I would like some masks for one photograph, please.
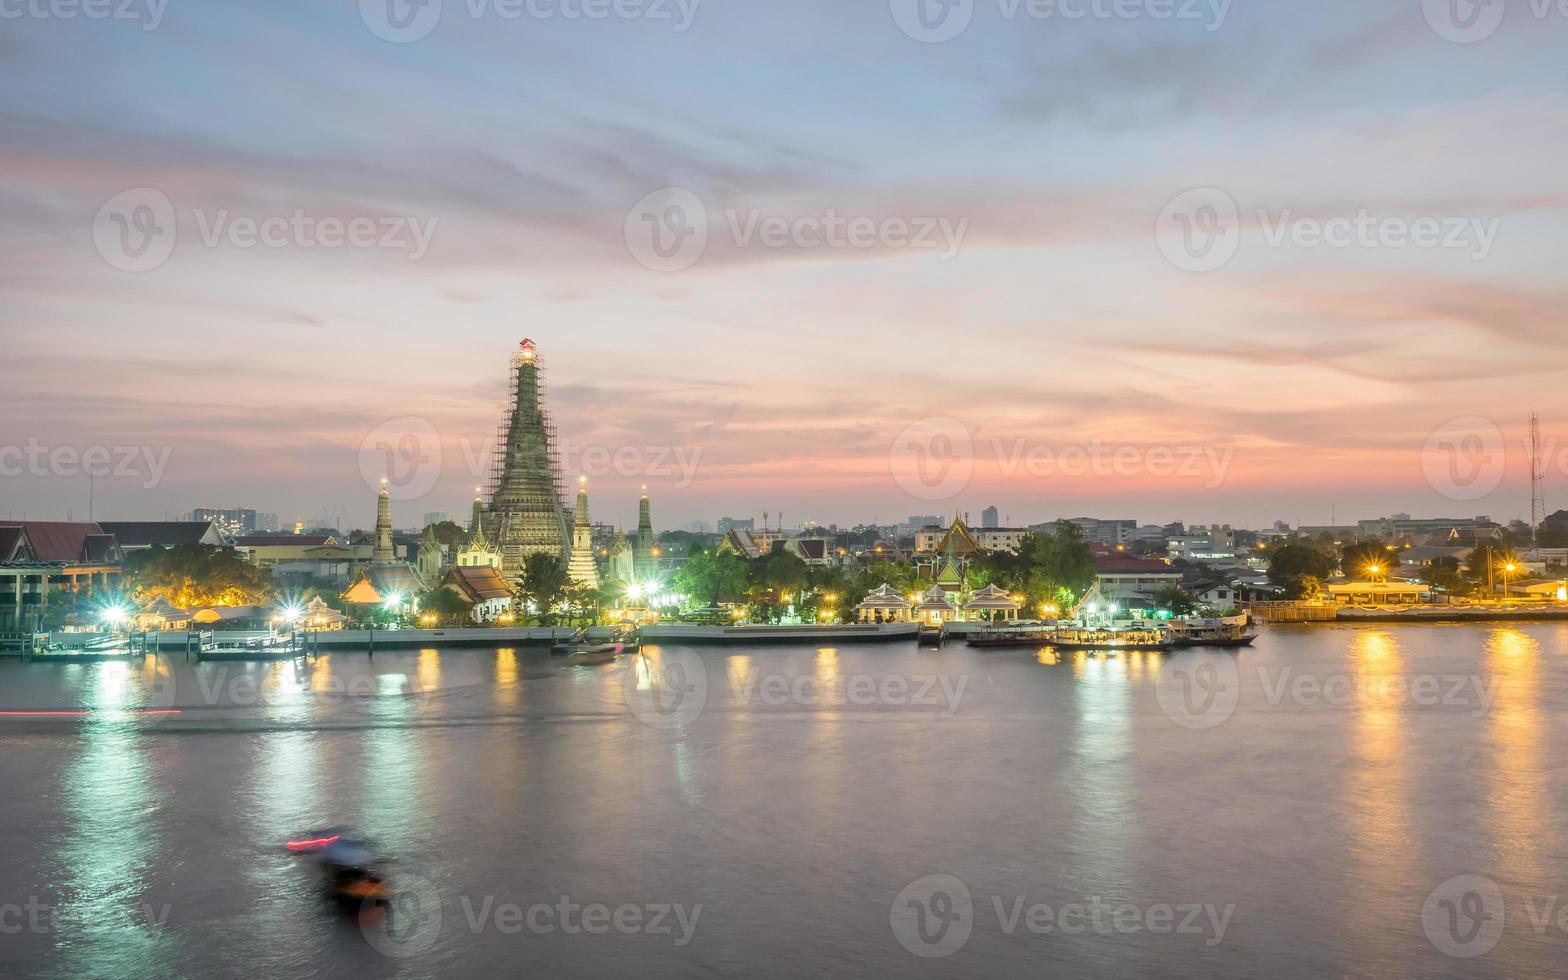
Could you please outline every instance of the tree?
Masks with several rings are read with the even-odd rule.
[[[552,625],[555,618],[555,609],[565,598],[567,589],[571,581],[565,565],[558,557],[542,552],[532,552],[525,559],[523,572],[518,581],[519,596],[534,607],[541,625]]]
[[[1195,596],[1181,585],[1173,583],[1163,586],[1156,592],[1154,599],[1156,607],[1169,610],[1174,616],[1190,616],[1197,610],[1197,600]]]
[[[449,588],[439,587],[423,595],[419,604],[421,610],[426,614],[435,615],[439,625],[453,627],[460,626],[468,622],[473,606],[461,595]]]
[[[1451,594],[1465,594],[1471,591],[1472,585],[1463,576],[1458,559],[1448,554],[1434,558],[1430,565],[1423,568],[1420,573],[1421,580],[1439,591]]]
[[[1546,517],[1542,523],[1539,535],[1540,544],[1544,547],[1568,547],[1568,510],[1559,510]]]
[[[564,597],[568,612],[568,622],[590,624],[596,620],[599,607],[599,590],[592,586],[578,582],[572,582],[565,588]]]
[[[977,557],[972,566],[979,571],[976,579],[991,582],[1011,592],[1022,593],[1031,609],[1044,604],[1052,604],[1065,611],[1090,588],[1098,574],[1095,559],[1081,528],[1069,521],[1056,521],[1049,532],[1024,535],[1015,553],[991,552]]]
[[[169,549],[155,547],[129,555],[124,568],[125,588],[141,600],[161,596],[177,607],[259,605],[269,601],[274,591],[273,584],[266,571],[247,563],[235,550],[197,543],[184,543]]]
[[[437,541],[448,549],[449,553],[454,553],[466,544],[468,533],[459,525],[449,520],[435,523],[428,526],[425,530],[427,532],[433,529]]]
[[[1269,573],[1270,580],[1291,598],[1315,595],[1323,579],[1332,574],[1337,560],[1313,544],[1298,542],[1280,546],[1272,551]]]
[[[1052,532],[1045,538],[1044,561],[1036,567],[1047,579],[1058,587],[1065,587],[1077,594],[1085,593],[1095,580],[1097,571],[1095,560],[1082,530],[1078,525],[1066,520],[1057,520],[1053,526]]]
[[[731,551],[708,552],[695,550],[685,563],[675,572],[674,583],[676,591],[684,594],[700,605],[712,605],[719,602],[739,600],[744,597],[748,584],[748,572],[746,560]]]
[[[1358,541],[1346,544],[1341,551],[1340,566],[1342,574],[1349,578],[1386,578],[1393,569],[1401,562],[1398,553],[1377,541]],[[1379,569],[1373,572],[1373,568]]]
[[[765,597],[787,603],[783,597],[806,589],[810,584],[809,569],[803,560],[782,550],[776,550],[752,561],[748,568],[748,593],[754,598]]]

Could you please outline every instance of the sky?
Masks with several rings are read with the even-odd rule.
[[[998,509],[1012,525],[1082,515],[1165,523],[1341,523],[1398,512],[1505,519],[1530,513],[1528,417],[1539,412],[1547,511],[1568,506],[1567,286],[1568,12],[1539,0],[1325,0],[800,0],[787,4],[701,0],[202,0],[0,0],[0,517],[155,519],[203,506],[241,506],[349,528],[374,522],[374,487],[388,475],[399,527],[436,512],[466,515],[505,409],[509,361],[525,336],[539,344],[568,490],[588,474],[595,519],[633,523],[644,484],[661,528],[733,516],[842,524]]]

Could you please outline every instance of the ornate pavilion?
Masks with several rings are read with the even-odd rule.
[[[888,584],[884,584],[871,592],[855,607],[857,624],[901,623],[909,621],[912,603],[904,596]]]

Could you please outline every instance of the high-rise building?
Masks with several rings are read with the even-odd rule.
[[[450,518],[447,512],[438,512],[426,512],[423,517],[424,526],[428,526],[448,522]]]
[[[1066,519],[1071,523],[1076,524],[1084,533],[1085,538],[1089,541],[1110,545],[1124,544],[1133,540],[1138,526],[1136,520],[1114,519],[1101,519],[1084,517]],[[1049,525],[1038,525],[1043,529],[1049,529]]]
[[[494,483],[484,521],[484,531],[502,556],[502,570],[509,578],[519,575],[528,554],[539,552],[566,559],[571,546],[562,503],[553,427],[544,406],[541,359],[535,343],[524,338],[511,362],[512,409],[497,446]]]
[[[751,531],[755,530],[755,518],[738,519],[726,516],[717,521],[717,532],[722,535],[732,529]]]
[[[981,515],[981,527],[984,529],[996,528],[1000,527],[999,510],[996,506],[992,505],[982,510]]]
[[[246,508],[229,508],[225,509],[200,507],[190,511],[182,519],[190,521],[211,521],[221,533],[230,538],[249,535],[277,529],[277,515],[260,513],[255,510]]]

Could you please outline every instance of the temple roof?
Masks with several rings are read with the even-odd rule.
[[[908,609],[912,605],[907,598],[888,584],[883,585],[867,594],[862,601],[856,608],[891,608]]]
[[[958,607],[948,598],[947,593],[938,586],[934,586],[922,596],[920,601],[914,608],[916,612],[936,611],[941,612],[945,611],[958,612]]]
[[[1015,611],[1021,608],[1021,603],[992,583],[976,593],[964,605],[965,610],[977,609],[982,610]]]
[[[981,549],[974,537],[965,525],[961,518],[955,518],[949,529],[937,546],[938,551],[951,555],[969,555],[980,551]]]
[[[516,593],[500,570],[490,566],[455,566],[450,568],[441,581],[441,585],[448,587],[470,602],[475,604],[487,600],[513,597]]]

